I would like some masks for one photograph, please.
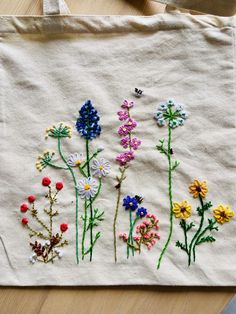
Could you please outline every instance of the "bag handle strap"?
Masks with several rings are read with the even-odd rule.
[[[175,7],[181,9],[185,9],[214,15],[227,16],[231,16],[235,14],[236,10],[236,0],[152,0],[158,2],[165,4],[171,8],[171,7]]]
[[[46,15],[69,15],[70,13],[70,11],[65,1],[63,0],[43,0],[43,14]]]
[[[236,10],[236,0],[152,0],[154,1],[165,4],[170,8],[173,7],[195,11],[205,13],[216,15],[231,16],[235,14]],[[43,15],[69,15],[70,11],[65,1],[66,0],[43,0]]]

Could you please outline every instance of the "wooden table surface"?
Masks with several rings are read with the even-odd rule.
[[[63,313],[96,314],[139,314],[143,313],[152,314],[218,314],[236,291],[232,288],[192,288],[146,287],[83,288],[0,288],[0,314],[49,314],[54,313],[59,314]],[[73,14],[122,14],[145,15],[151,15],[159,12],[163,12],[164,6],[148,0],[67,0],[67,3]],[[41,0],[0,0],[0,14],[18,14],[23,15],[38,14],[42,14],[42,5]]]

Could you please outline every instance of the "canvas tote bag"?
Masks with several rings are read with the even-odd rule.
[[[1,99],[0,142],[1,217],[0,224],[0,285],[126,285],[130,284],[163,285],[232,286],[236,285],[236,225],[234,214],[236,208],[235,175],[236,160],[235,155],[235,17],[219,17],[211,15],[192,15],[188,13],[166,13],[148,17],[126,16],[71,16],[65,2],[44,0],[44,16],[0,16]],[[222,6],[222,15],[229,15],[235,6],[235,1],[227,1],[228,7],[219,0],[211,12],[210,0],[208,10],[202,1],[166,1],[169,4],[217,14]]]

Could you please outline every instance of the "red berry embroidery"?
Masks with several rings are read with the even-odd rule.
[[[61,232],[66,232],[68,228],[68,224],[64,223],[60,225],[60,228]]]
[[[56,188],[57,190],[61,190],[63,187],[63,182],[56,182]]]
[[[29,208],[27,204],[22,204],[20,207],[20,211],[24,213],[27,212],[27,211]]]
[[[29,221],[25,216],[24,219],[23,217],[21,221],[23,225],[27,225]]]
[[[45,186],[49,186],[51,182],[50,178],[46,177],[45,176],[42,180],[42,185]]]
[[[30,203],[34,203],[34,202],[36,199],[37,198],[33,195],[29,195],[31,196],[28,196],[28,202]]]

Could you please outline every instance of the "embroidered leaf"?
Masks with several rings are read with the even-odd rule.
[[[185,244],[184,244],[179,241],[177,241],[176,244],[176,246],[185,251],[186,252],[187,252],[187,248],[186,248]]]
[[[186,232],[187,232],[196,225],[192,222],[189,224],[186,223]]]
[[[209,242],[214,242],[217,240],[212,236],[205,236],[207,237],[203,237],[197,242],[197,246],[198,245],[202,243]]]
[[[208,210],[208,209],[212,207],[212,205],[211,201],[210,201],[206,203],[201,207],[197,207],[197,209],[196,209],[198,213],[199,216],[202,216],[204,212]]]
[[[171,171],[173,171],[179,166],[180,162],[176,160],[172,163]]]
[[[85,255],[86,255],[92,251],[94,246],[99,238],[100,238],[101,233],[99,231],[95,236],[94,240],[93,240],[92,244],[84,254]]]
[[[89,219],[89,223],[86,230],[88,231],[91,227],[91,226],[96,227],[98,226],[98,222],[102,221],[104,220],[103,215],[104,217],[104,211],[100,213],[99,214],[98,209],[94,209],[94,214],[93,218],[91,218]]]
[[[218,227],[216,226],[215,225],[215,221],[212,219],[208,219],[208,225],[209,223],[208,228],[210,231],[214,230],[218,231]]]
[[[167,156],[168,155],[168,151],[167,150],[164,146],[165,139],[160,139],[159,142],[161,144],[157,145],[156,146],[157,150],[162,154],[165,154]]]

